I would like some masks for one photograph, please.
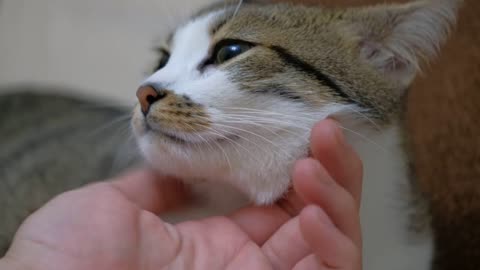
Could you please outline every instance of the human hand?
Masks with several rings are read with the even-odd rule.
[[[27,219],[17,233],[11,248],[7,254],[0,262],[0,269],[69,269],[94,269],[98,270],[123,269],[284,269],[335,269],[356,270],[361,269],[361,237],[358,211],[360,198],[362,173],[361,162],[349,146],[345,144],[340,132],[333,121],[327,119],[315,127],[312,137],[312,158],[298,162],[293,173],[294,188],[295,192],[286,199],[271,207],[246,207],[229,216],[215,217],[172,225],[162,221],[157,215],[180,203],[185,193],[177,182],[164,179],[160,181],[152,172],[138,171],[124,176],[114,181],[97,184],[63,194],[54,199]]]

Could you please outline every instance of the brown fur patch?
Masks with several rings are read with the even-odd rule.
[[[290,91],[289,95],[315,105],[321,104],[327,101],[341,103],[344,96],[348,96],[349,104],[353,100],[362,107],[371,110],[370,115],[384,123],[388,123],[397,112],[401,96],[395,94],[394,86],[360,58],[359,53],[359,40],[348,37],[345,24],[351,24],[350,20],[344,20],[344,16],[353,15],[342,10],[328,10],[320,8],[310,8],[289,5],[253,6],[246,5],[239,10],[237,15],[224,24],[214,35],[214,43],[226,39],[236,39],[258,44],[256,48],[237,59],[230,65],[228,63],[221,68],[230,69],[231,73],[235,75],[234,69],[241,69],[243,88],[258,89],[268,85],[269,78],[278,85],[278,76],[282,74],[288,74],[289,81],[284,79],[284,86]],[[323,81],[285,61],[279,54],[275,52],[274,47],[280,48],[324,75],[329,79]],[[329,80],[338,86],[345,95],[340,95],[327,85]]]
[[[148,124],[157,124],[168,130],[192,133],[204,131],[208,129],[211,123],[203,107],[194,103],[187,97],[177,95],[170,91],[168,91],[168,95],[163,99],[158,101],[152,105],[146,119]]]

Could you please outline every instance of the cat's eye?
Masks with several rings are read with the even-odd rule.
[[[253,47],[253,45],[247,42],[235,41],[231,41],[233,42],[227,42],[221,45],[222,46],[216,46],[219,48],[216,51],[215,55],[213,55],[213,59],[215,64],[221,64],[226,62],[244,53]]]
[[[155,69],[155,71],[157,71],[161,69],[166,66],[169,60],[170,56],[169,52],[164,49],[158,49],[159,55],[160,53],[160,58]]]

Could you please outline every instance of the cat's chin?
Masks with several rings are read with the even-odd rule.
[[[255,158],[244,155],[237,155],[235,150],[230,144],[218,145],[224,149],[220,152],[217,148],[198,145],[194,147],[187,147],[182,144],[173,143],[168,139],[157,134],[146,132],[141,137],[137,137],[137,141],[143,155],[149,164],[163,175],[173,176],[191,185],[210,183],[214,185],[227,183],[235,188],[241,193],[245,194],[252,202],[258,205],[266,205],[274,203],[286,193],[290,186],[290,172],[293,165],[294,159],[279,155],[268,156],[257,154]]]
[[[291,184],[290,173],[295,160],[307,155],[309,133],[300,136],[292,132],[273,137],[266,143],[264,139],[268,134],[254,136],[254,130],[239,137],[219,138],[209,143],[190,142],[188,138],[172,136],[176,134],[164,134],[147,127],[143,118],[137,110],[132,120],[132,127],[139,148],[143,156],[149,164],[163,175],[173,176],[189,184],[209,183],[213,185],[228,184],[247,196],[254,203],[260,205],[272,204],[287,192]]]

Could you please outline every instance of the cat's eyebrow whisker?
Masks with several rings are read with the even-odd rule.
[[[243,0],[239,0],[239,1],[232,16],[233,19],[238,13],[243,3]]]

